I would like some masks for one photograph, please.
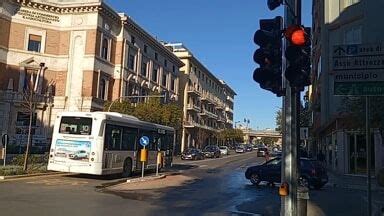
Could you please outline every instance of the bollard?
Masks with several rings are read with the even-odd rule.
[[[297,190],[297,198],[298,202],[297,203],[297,215],[300,216],[307,216],[307,203],[309,199],[309,189],[306,187],[299,186]]]

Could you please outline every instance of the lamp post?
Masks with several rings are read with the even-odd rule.
[[[234,127],[236,128],[236,124],[242,122],[240,121],[235,121]]]

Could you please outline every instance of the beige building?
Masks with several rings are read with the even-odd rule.
[[[102,110],[105,101],[115,100],[127,95],[148,95],[151,91],[158,92],[168,92],[172,100],[179,100],[179,68],[184,65],[176,56],[127,16],[112,9],[101,0],[0,0],[0,133],[8,133],[11,139],[10,151],[21,151],[26,142],[26,132],[29,122],[29,113],[23,109],[25,88],[32,78],[36,95],[37,104],[33,120],[33,147],[37,149],[50,143],[51,131],[50,127],[55,119],[56,113],[60,111],[91,111]]]
[[[312,74],[312,88],[310,88],[310,99],[313,115],[311,150],[313,154],[320,152],[326,155],[327,164],[329,168],[340,173],[362,175],[366,174],[367,161],[367,149],[364,126],[351,120],[350,106],[345,103],[361,98],[364,105],[364,98],[359,97],[337,96],[334,95],[334,84],[337,79],[337,72],[333,71],[332,66],[335,45],[377,44],[382,47],[384,39],[384,25],[380,25],[380,21],[383,16],[384,1],[350,0],[322,0],[320,1],[313,1],[313,36],[312,43],[313,47]],[[372,168],[376,171],[384,166],[384,147],[382,135],[383,128],[372,128],[371,139],[372,158],[371,163]],[[357,71],[347,71],[344,73],[352,73]],[[356,79],[355,82],[360,82],[365,81]],[[365,119],[364,113],[360,119]],[[360,70],[359,74],[366,72]],[[382,69],[379,73],[383,73]]]
[[[233,117],[234,97],[236,94],[225,82],[219,79],[204,66],[183,44],[179,43],[172,44],[164,44],[177,56],[181,59],[185,66],[181,67],[180,84],[180,96],[184,111],[183,126],[181,146],[181,151],[189,147],[196,147],[201,148],[210,144],[219,144],[216,133],[223,128],[233,128]]]

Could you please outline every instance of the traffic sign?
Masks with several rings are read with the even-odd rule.
[[[337,45],[333,47],[333,51],[331,71],[334,76],[334,95],[356,95],[361,96],[384,95],[384,46],[380,44],[355,44],[351,45]]]
[[[140,145],[142,145],[144,147],[148,145],[149,143],[149,138],[147,136],[143,136],[139,139]]]

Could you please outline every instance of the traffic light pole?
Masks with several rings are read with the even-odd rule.
[[[300,99],[300,92],[291,88],[288,81],[284,78],[283,82],[286,90],[286,94],[283,98],[283,115],[285,120],[283,128],[283,145],[282,176],[282,182],[288,183],[289,187],[289,191],[288,196],[281,196],[281,209],[280,216],[296,216],[298,212],[297,205],[298,171],[298,149],[299,145],[298,138],[299,140],[298,132],[299,134],[298,125],[299,123],[298,118]],[[296,24],[297,25],[301,25],[301,0],[285,0],[285,10],[284,15],[285,27]],[[287,64],[283,62],[283,70],[284,72]],[[285,42],[285,48],[287,45]]]

